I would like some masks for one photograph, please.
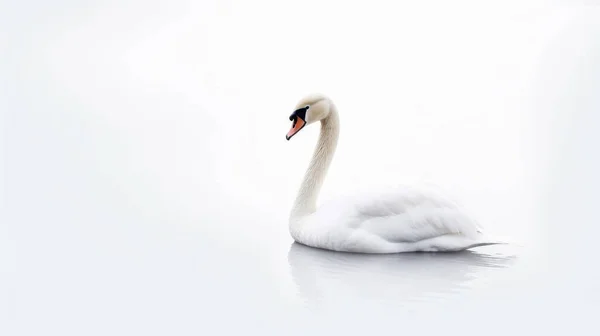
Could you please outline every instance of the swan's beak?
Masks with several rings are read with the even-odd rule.
[[[294,115],[290,117],[290,120],[293,120],[293,123],[292,127],[286,136],[286,140],[288,140],[288,141],[306,125],[306,122],[301,118],[298,116]]]

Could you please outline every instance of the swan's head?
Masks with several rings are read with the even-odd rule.
[[[330,100],[322,94],[312,94],[301,99],[296,106],[294,111],[289,118],[292,122],[292,127],[285,137],[288,141],[305,126],[315,122],[319,121],[328,117],[330,112]]]

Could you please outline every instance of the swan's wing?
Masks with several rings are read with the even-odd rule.
[[[431,191],[408,189],[402,189],[370,196],[356,202],[353,207],[353,220],[349,222],[357,230],[374,235],[391,243],[398,243],[415,242],[447,235],[459,235],[472,238],[476,238],[481,235],[481,230],[477,223],[472,219],[453,202],[439,194]]]

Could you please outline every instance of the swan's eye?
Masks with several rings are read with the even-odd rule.
[[[297,109],[290,115],[289,120],[292,121],[296,122],[298,118],[302,120],[303,122],[306,121],[306,111],[308,110],[309,106],[305,106],[307,107]]]

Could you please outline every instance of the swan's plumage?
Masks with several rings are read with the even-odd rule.
[[[481,227],[462,210],[458,205],[434,190],[405,187],[392,188],[385,191],[364,193],[351,197],[347,197],[326,203],[317,209],[316,200],[330,163],[334,154],[339,132],[338,112],[332,102],[323,96],[318,95],[304,98],[297,106],[311,106],[306,115],[308,123],[321,120],[321,133],[311,162],[305,176],[290,217],[290,233],[297,243],[319,248],[338,251],[366,253],[389,253],[427,251],[457,251],[479,246],[500,243],[486,237]]]
[[[431,190],[406,187],[399,187],[382,192],[363,194],[352,197],[346,197],[323,204],[317,211],[290,223],[290,232],[297,242],[314,247],[338,251],[369,253],[390,253],[424,251],[456,251],[478,246],[498,243],[485,236],[481,227],[458,206],[438,193]]]

